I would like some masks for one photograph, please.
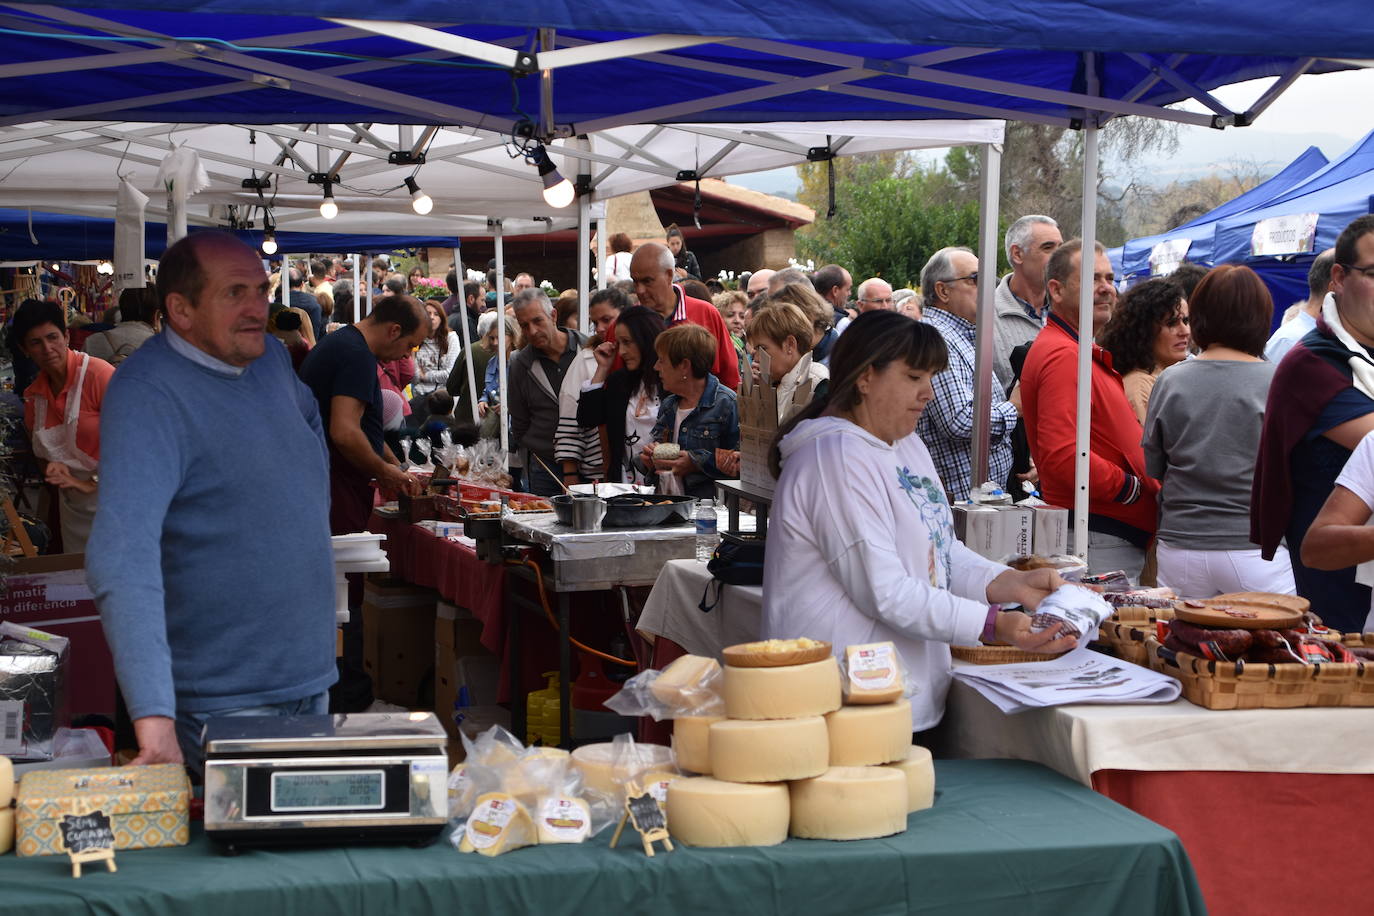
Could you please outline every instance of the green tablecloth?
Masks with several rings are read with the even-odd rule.
[[[1200,914],[1206,912],[1187,856],[1175,835],[1096,793],[1035,764],[1012,761],[938,761],[936,806],[913,815],[906,833],[885,839],[844,843],[794,840],[774,848],[694,849],[682,846],[648,860],[637,841],[609,850],[609,829],[587,845],[526,848],[494,859],[458,853],[445,841],[424,849],[379,846],[247,852],[236,858],[220,857],[199,830],[188,847],[118,853],[116,875],[90,865],[81,879],[71,879],[66,858],[0,858],[0,910],[19,916],[78,913],[220,916],[329,913],[333,916],[409,916],[456,913],[521,914],[649,913],[776,914],[998,914]]]

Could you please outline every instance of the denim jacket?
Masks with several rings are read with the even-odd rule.
[[[699,470],[683,478],[683,493],[701,498],[714,497],[713,479],[725,477],[716,465],[715,452],[717,448],[734,450],[739,448],[739,419],[735,392],[721,385],[714,374],[708,374],[702,396],[698,404],[682,422],[677,441],[680,447],[689,454]],[[668,394],[661,402],[657,423],[652,432],[654,442],[669,442],[680,399],[678,395]]]

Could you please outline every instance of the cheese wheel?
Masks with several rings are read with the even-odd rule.
[[[776,782],[813,777],[825,772],[829,765],[829,748],[828,733],[824,718],[813,716],[806,718],[756,721],[746,720],[722,720],[711,725],[709,731],[710,772],[718,779],[733,782]]]
[[[15,839],[15,809],[8,807],[0,807],[0,855],[7,853],[13,848]]]
[[[795,781],[790,784],[791,819],[790,832],[792,836],[812,839],[851,840],[881,837],[903,832],[906,828],[908,803],[906,778],[900,771],[886,767],[831,767],[824,775],[810,779]]]
[[[903,773],[907,779],[908,791],[908,813],[927,809],[933,805],[935,785],[935,776],[931,752],[926,748],[919,746],[912,746],[906,759],[885,765]]]
[[[557,791],[566,779],[570,756],[568,751],[557,748],[543,746],[530,748],[510,764],[497,770],[500,775],[499,790],[513,797],[528,808],[534,810],[538,799],[549,792]]]
[[[829,740],[829,758],[831,766],[865,766],[883,764],[905,759],[912,744],[912,728],[910,702],[904,699],[895,703],[867,706],[847,706],[828,714],[826,718]]]
[[[582,843],[590,833],[591,819],[589,804],[580,798],[558,795],[545,797],[539,805],[536,825],[538,844]]]
[[[789,792],[786,784],[748,784],[724,782],[710,777],[695,777],[675,781],[668,787],[667,818],[671,836],[690,846],[713,847],[768,846],[780,844],[786,839],[789,825]]]
[[[526,807],[504,793],[487,793],[479,798],[464,828],[464,834],[459,846],[459,852],[476,852],[482,855],[495,856],[511,850],[536,844],[538,840],[535,825]]]
[[[15,780],[12,761],[8,757],[0,756],[0,810],[9,807],[15,797]]]
[[[653,796],[661,810],[665,809],[668,788],[672,783],[685,777],[678,773],[666,771],[645,772],[639,779],[638,782],[643,791]]]
[[[846,673],[843,684],[846,703],[855,705],[888,703],[902,699],[904,687],[901,665],[895,646],[891,641],[850,646],[845,649]]]
[[[635,743],[632,760],[617,761],[615,745],[611,741],[583,746],[574,750],[571,756],[573,764],[581,773],[585,787],[615,799],[621,792],[624,784],[650,770],[669,769],[673,766],[673,753],[670,748],[660,745]]]
[[[719,700],[715,692],[722,667],[715,659],[692,655],[685,655],[671,662],[650,685],[650,691],[656,699],[674,711],[691,712],[703,710],[712,711],[712,707],[719,707]]]
[[[711,775],[711,767],[709,757],[709,727],[716,722],[723,721],[723,717],[713,716],[690,716],[675,718],[672,743],[678,766],[684,770],[705,775]]]
[[[813,663],[782,667],[742,667],[726,666],[723,670],[722,692],[726,716],[731,719],[792,719],[825,714],[841,706],[841,689],[838,665],[833,656]]]

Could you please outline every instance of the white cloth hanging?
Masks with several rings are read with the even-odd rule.
[[[145,240],[144,229],[145,209],[149,199],[127,179],[121,179],[117,194],[116,217],[113,256],[114,275],[113,284],[116,293],[125,289],[145,288],[146,284],[144,265]]]
[[[188,233],[186,209],[189,196],[210,187],[210,180],[196,151],[183,145],[174,149],[163,159],[156,178],[166,190],[168,215],[167,224],[169,247]]]

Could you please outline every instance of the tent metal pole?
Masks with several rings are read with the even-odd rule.
[[[477,393],[475,386],[475,373],[473,361],[471,333],[470,332],[465,291],[466,286],[460,248],[456,245],[452,250],[455,274],[457,279],[457,295],[458,301],[456,307],[460,312],[459,330],[462,340],[464,351],[471,415],[474,423],[478,422]]]
[[[989,143],[980,147],[980,219],[978,253],[979,269],[976,338],[974,409],[971,445],[971,467],[970,490],[975,489],[988,479],[989,465],[991,409],[993,398],[993,366],[996,316],[994,298],[998,280],[996,272],[998,236],[1001,146]],[[999,389],[997,400],[1001,400],[1002,393]],[[1000,486],[1004,481],[994,481]]]
[[[493,230],[494,252],[496,263],[496,296],[498,339],[498,351],[494,356],[498,361],[498,376],[499,404],[502,415],[499,423],[501,450],[508,464],[510,447],[509,436],[507,393],[507,362],[506,357],[505,292],[504,288],[505,270],[502,230],[502,220],[488,221]]]
[[[1088,555],[1089,456],[1091,423],[1091,356],[1094,336],[1093,315],[1098,157],[1098,127],[1090,118],[1084,125],[1084,139],[1082,217],[1080,268],[1076,446],[1075,451],[1074,554],[1086,560]]]
[[[279,285],[280,300],[283,307],[289,307],[289,297],[290,275],[291,268],[290,263],[290,258],[283,253],[282,260],[282,276]]]
[[[597,289],[605,289],[608,285],[608,279],[606,265],[607,240],[606,235],[606,220],[604,217],[596,220],[597,250],[596,254],[597,272]]]
[[[353,263],[353,303],[352,316],[355,323],[358,319],[362,292],[360,284],[361,271],[362,267],[362,257],[361,253],[355,253],[352,255]]]
[[[589,308],[589,299],[591,286],[590,275],[590,201],[588,196],[584,194],[577,197],[578,221],[578,259],[579,329],[582,333],[590,335]]]
[[[364,317],[371,314],[373,309],[374,290],[373,289],[371,260],[369,255],[369,259],[368,268],[366,276],[367,278],[366,309]]]

